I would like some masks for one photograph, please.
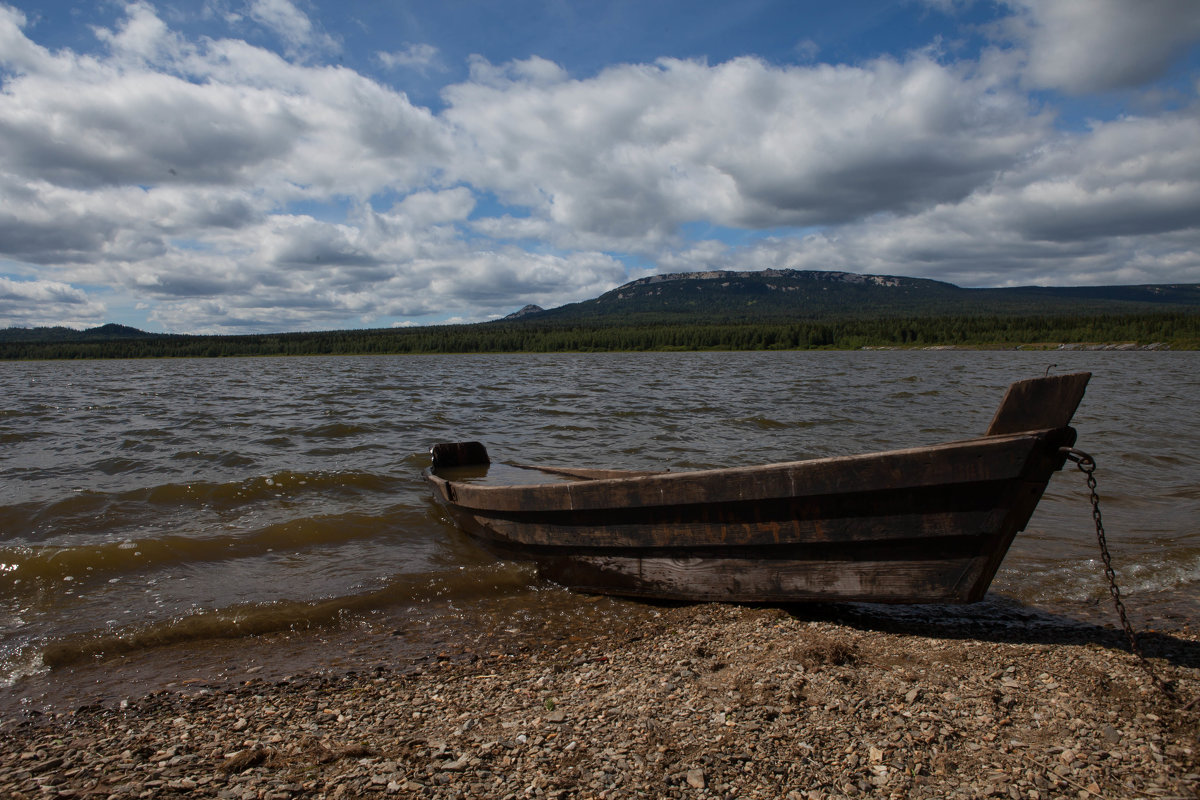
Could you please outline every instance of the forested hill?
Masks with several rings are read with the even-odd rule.
[[[111,323],[99,327],[83,330],[78,330],[65,327],[9,328],[0,330],[0,342],[36,342],[41,343],[90,341],[95,342],[138,339],[155,339],[170,335],[147,332],[128,326]]]
[[[1200,349],[1200,284],[992,289],[965,289],[943,282],[901,277],[789,270],[767,270],[759,272],[721,271],[654,276],[636,280],[591,300],[546,310],[530,305],[504,319],[483,323],[383,329],[220,336],[153,334],[114,324],[83,331],[54,328],[0,330],[0,359],[191,357],[324,354],[786,349],[936,346],[1052,346],[1056,343],[1118,343]]]
[[[1200,312],[1200,284],[1075,287],[1030,287],[968,290],[945,282],[907,277],[780,269],[769,269],[756,272],[717,271],[660,275],[635,280],[593,299],[538,312],[523,312],[524,321],[626,321],[630,322],[673,321],[720,323],[845,319],[886,316],[955,316],[1144,312],[1188,309]]]

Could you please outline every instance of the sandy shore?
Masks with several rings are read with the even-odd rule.
[[[652,622],[626,631],[588,631],[547,642],[486,636],[470,649],[416,666],[399,664],[356,674],[187,687],[105,707],[6,719],[0,725],[0,797],[157,797],[284,798],[301,797],[598,798],[1073,797],[1200,797],[1200,702],[1184,711],[1161,695],[1111,633],[1088,627],[1066,642],[1014,635],[965,636],[855,624],[747,607],[704,605],[664,609]],[[1186,633],[1144,635],[1146,651],[1187,701],[1200,696],[1200,637]]]

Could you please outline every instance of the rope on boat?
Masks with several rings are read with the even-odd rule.
[[[1096,464],[1095,459],[1085,452],[1071,447],[1064,447],[1059,450],[1066,458],[1076,464],[1079,470],[1085,474],[1088,487],[1098,542],[1115,609],[1132,651],[1138,658],[1143,668],[1156,687],[1174,703],[1181,704],[1181,699],[1175,690],[1173,682],[1164,681],[1157,673],[1151,663],[1143,653],[1134,630],[1127,616],[1108,547],[1100,509],[1095,476]],[[1189,708],[1197,701],[1193,700],[1183,708]]]

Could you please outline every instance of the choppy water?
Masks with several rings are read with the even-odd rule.
[[[927,444],[981,433],[1009,382],[1054,371],[1091,370],[1095,375],[1075,420],[1080,447],[1095,455],[1110,543],[1134,619],[1164,630],[1200,624],[1200,353],[940,352],[732,353],[350,357],[211,360],[0,363],[0,691],[5,709],[91,697],[112,699],[134,689],[261,669],[276,675],[299,669],[348,668],[460,646],[483,626],[504,626],[516,636],[636,620],[653,606],[572,595],[541,583],[527,566],[497,563],[451,527],[430,500],[420,474],[432,442],[480,438],[495,456],[552,464],[675,469],[751,464]],[[991,590],[1000,604],[1087,621],[1110,614],[1081,474],[1066,470],[1055,477],[1029,528],[1011,550]]]

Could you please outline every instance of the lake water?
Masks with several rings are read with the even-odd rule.
[[[905,351],[349,357],[0,363],[0,712],[116,698],[165,686],[309,670],[345,670],[466,652],[484,629],[520,637],[567,636],[632,624],[657,612],[655,605],[575,595],[540,581],[527,565],[497,562],[452,527],[431,500],[421,477],[431,443],[479,438],[496,458],[560,465],[681,469],[775,462],[935,443],[982,433],[1008,383],[1047,372],[1092,371],[1093,380],[1074,421],[1081,448],[1095,456],[1108,538],[1132,618],[1140,626],[1177,631],[1200,623],[1200,353]],[[1070,468],[1055,476],[1027,531],[1018,537],[977,616],[1103,624],[1112,617],[1082,475]]]

